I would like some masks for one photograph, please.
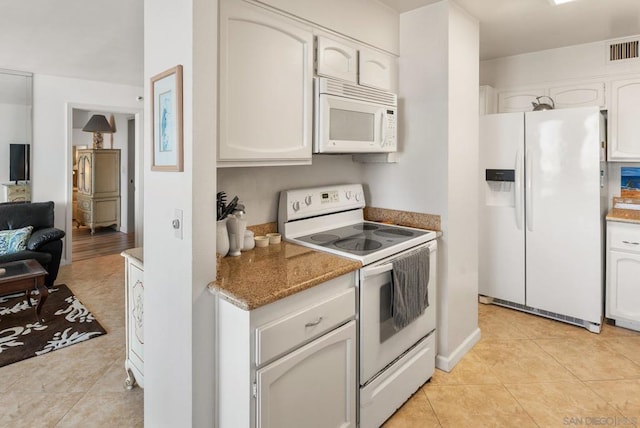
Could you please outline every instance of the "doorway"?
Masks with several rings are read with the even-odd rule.
[[[67,233],[65,249],[65,257],[68,263],[109,254],[117,254],[126,249],[141,245],[142,214],[141,173],[142,154],[141,135],[141,112],[111,107],[74,105],[69,107],[68,136],[67,141],[69,157],[67,164],[69,180],[68,192],[70,203],[67,212]],[[94,133],[81,130],[95,115],[104,117],[114,132],[102,132],[102,148],[95,148]]]

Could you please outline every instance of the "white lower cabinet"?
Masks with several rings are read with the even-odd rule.
[[[329,333],[257,371],[257,427],[319,427],[355,427],[356,380],[355,375],[356,329],[354,320]]]
[[[606,317],[615,320],[616,325],[640,331],[640,224],[625,223],[621,222],[607,221],[607,235],[608,249],[607,254]]]
[[[126,339],[125,368],[127,376],[125,382],[125,388],[130,389],[137,383],[140,387],[144,387],[144,284],[143,251],[142,247],[126,250],[121,254],[125,259],[125,333]]]
[[[339,428],[356,427],[356,396],[358,385],[356,374],[356,306],[355,287],[356,275],[352,272],[253,310],[247,311],[228,301],[222,291],[217,297],[217,338],[218,360],[217,375],[219,392],[218,427],[294,428],[302,427]]]

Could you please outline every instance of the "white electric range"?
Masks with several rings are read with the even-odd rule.
[[[358,274],[358,310],[359,424],[362,428],[379,426],[423,384],[431,377],[435,369],[436,281],[437,248],[436,233],[432,231],[365,221],[363,211],[365,204],[364,192],[361,184],[350,184],[281,191],[278,219],[279,229],[286,241],[360,261],[363,265]],[[394,260],[428,248],[429,281],[428,286],[429,305],[422,314],[405,327],[397,331],[393,327],[391,309],[393,295],[392,276]]]

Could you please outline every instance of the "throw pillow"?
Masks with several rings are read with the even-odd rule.
[[[10,254],[25,250],[28,239],[29,240],[34,226],[28,226],[20,229],[10,230],[4,230],[0,231],[0,255]]]

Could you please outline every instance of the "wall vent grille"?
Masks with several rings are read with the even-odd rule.
[[[616,43],[611,43],[609,46],[609,61],[613,62],[614,61],[639,58],[639,40],[631,40],[633,41],[628,41]]]

